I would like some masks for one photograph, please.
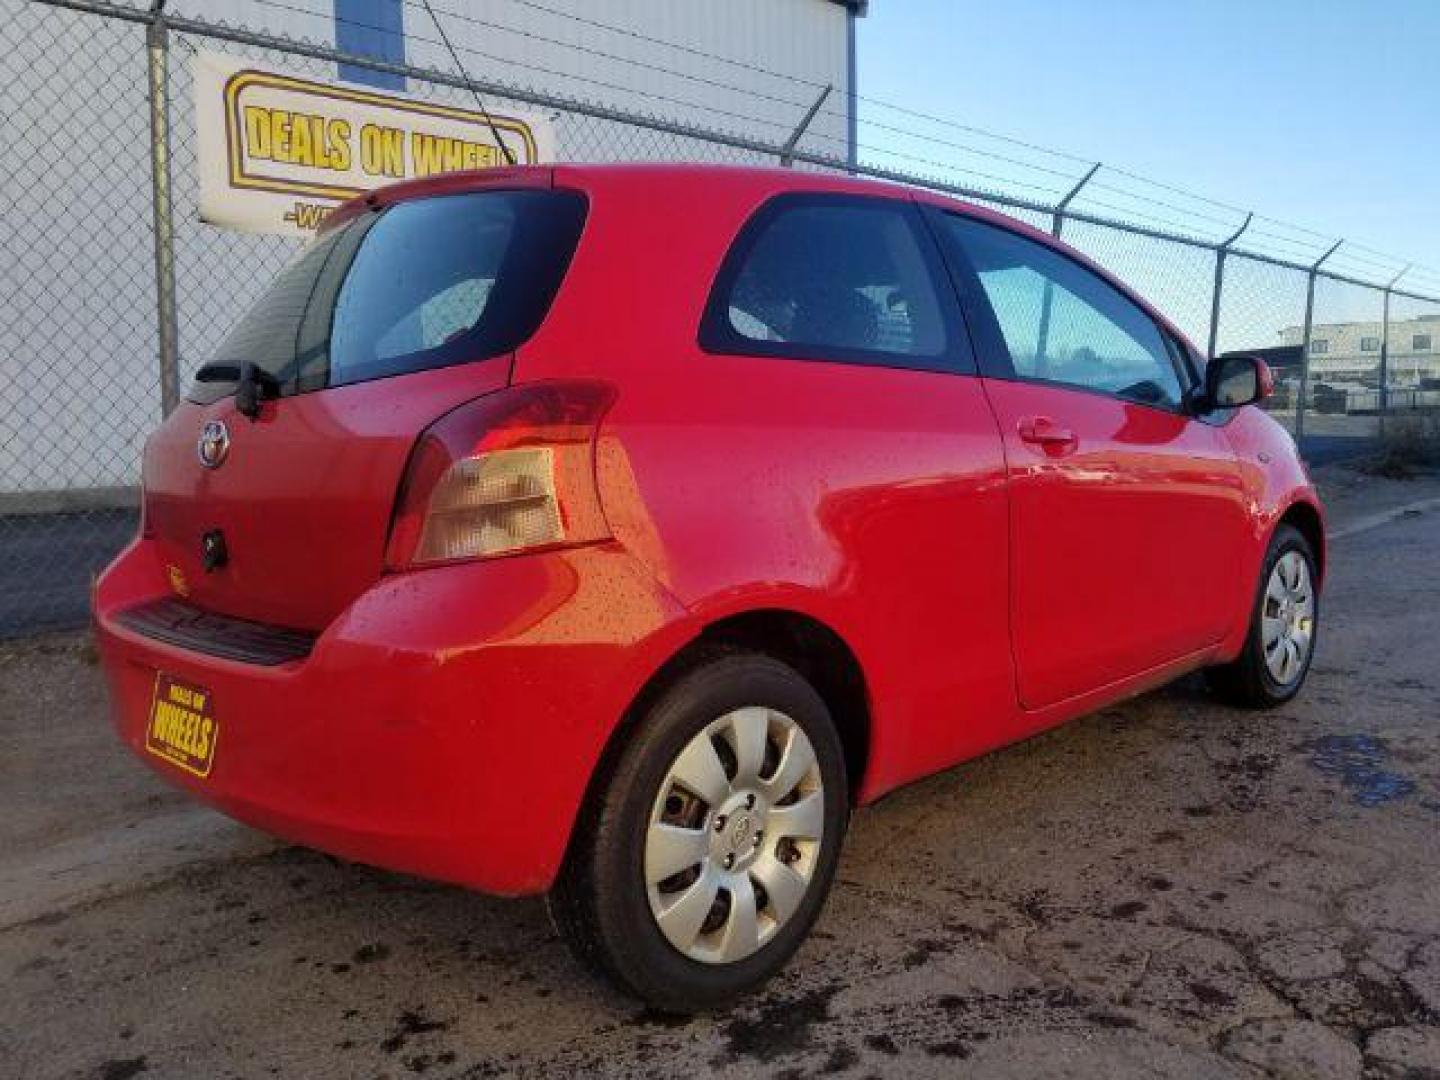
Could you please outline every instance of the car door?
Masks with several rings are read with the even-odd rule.
[[[987,393],[1002,433],[1010,482],[1012,639],[1020,701],[1027,710],[1045,708],[1185,658],[1219,642],[1234,619],[1238,564],[1245,521],[1239,472],[1223,432],[1186,409],[1187,374],[1178,342],[1122,290],[1057,247],[976,217],[937,211],[931,216],[946,246],[972,331]]]

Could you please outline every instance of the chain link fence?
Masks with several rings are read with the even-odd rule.
[[[465,80],[448,72],[341,54],[332,47],[100,0],[0,0],[0,93],[8,151],[3,160],[5,295],[0,323],[6,377],[0,381],[0,637],[71,627],[85,621],[87,580],[135,533],[142,440],[228,328],[297,249],[295,239],[222,231],[198,220],[197,140],[191,82],[197,48],[224,52],[320,80],[334,80],[337,62],[403,74],[411,97],[469,108],[473,100]],[[911,175],[874,153],[854,162],[832,133],[801,131],[793,148],[784,129],[766,124],[758,135],[736,135],[720,112],[707,124],[510,85],[480,84],[491,108],[543,111],[553,123],[560,156],[571,161],[671,160],[771,165],[788,155],[796,168],[857,173],[943,191],[995,208],[1060,236],[1139,289],[1197,342],[1219,352],[1260,352],[1277,370],[1278,388],[1268,407],[1313,452],[1375,437],[1385,415],[1440,407],[1440,299],[1299,257],[1282,258],[1246,249],[1243,232],[1222,255],[1223,243],[1142,223],[1143,215],[1110,214],[1077,186],[1064,200],[1043,200],[963,183],[957,175]],[[169,213],[151,188],[157,174],[169,182]],[[155,119],[168,126],[168,138],[157,145]]]

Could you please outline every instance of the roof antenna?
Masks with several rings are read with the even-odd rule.
[[[479,91],[470,79],[466,70],[435,12],[429,0],[421,0],[425,9],[430,16],[463,81],[474,97],[477,105],[487,123],[500,151],[509,165],[515,166],[517,162],[511,150],[503,139],[493,118],[482,101]]]

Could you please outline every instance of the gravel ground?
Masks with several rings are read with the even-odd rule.
[[[985,1077],[1440,1077],[1440,478],[1394,484],[1331,469],[1323,478],[1337,531],[1320,649],[1308,689],[1291,707],[1264,716],[1217,707],[1192,679],[908,788],[856,817],[835,893],[813,939],[778,980],[733,1013],[684,1021],[648,1013],[578,970],[555,937],[539,901],[498,901],[282,846],[184,801],[123,753],[105,726],[99,676],[84,638],[67,635],[5,645],[0,661],[0,1074],[24,1077],[480,1077],[502,1075],[967,1075]],[[1425,511],[1386,517],[1392,507],[1429,501]]]

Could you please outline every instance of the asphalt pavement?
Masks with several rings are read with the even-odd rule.
[[[83,635],[54,635],[0,647],[0,1074],[22,1077],[162,1077],[819,1076],[1435,1078],[1440,1069],[1440,510],[1398,511],[1440,496],[1440,480],[1397,484],[1351,475],[1327,479],[1336,540],[1315,669],[1301,698],[1271,714],[1218,706],[1193,678],[915,785],[856,815],[834,895],[813,937],[782,976],[732,1012],[686,1020],[651,1013],[583,972],[562,948],[539,900],[499,901],[279,844],[189,803],[121,750],[106,727],[99,675]]]
[[[138,524],[138,512],[115,509],[55,513],[0,516],[0,640],[38,633],[83,627],[88,621],[89,581],[134,537]]]

